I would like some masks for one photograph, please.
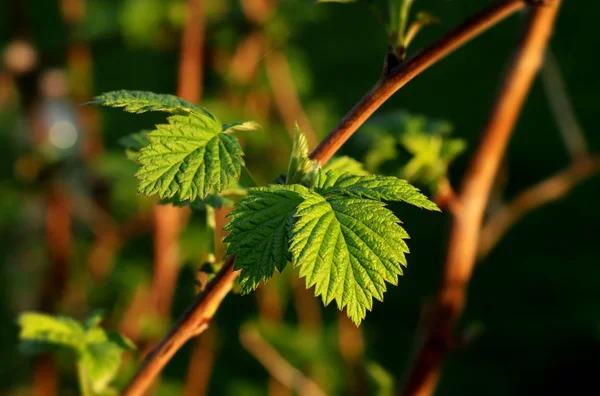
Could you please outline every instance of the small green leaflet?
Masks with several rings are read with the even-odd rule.
[[[174,199],[182,201],[192,201],[205,198],[208,194],[222,191],[239,178],[244,162],[242,158],[243,152],[237,138],[231,132],[254,130],[259,126],[253,122],[244,122],[224,125],[207,110],[173,96],[137,91],[117,91],[103,94],[90,103],[113,107],[120,107],[130,112],[162,111],[174,114],[167,118],[168,124],[157,125],[156,129],[146,134],[148,142],[139,135],[133,135],[123,138],[123,142],[131,153],[130,157],[136,157],[136,150],[140,150],[137,157],[140,167],[136,175],[139,180],[138,191],[145,195],[158,194],[161,199]]]
[[[239,202],[229,216],[229,220],[224,229],[230,232],[223,242],[229,243],[228,254],[236,254],[235,269],[243,269],[240,278],[240,285],[244,294],[256,289],[261,281],[265,282],[272,277],[275,269],[282,271],[288,262],[290,233],[295,209],[302,201],[302,194],[309,192],[306,188],[300,185],[287,186],[283,185],[271,185],[271,186],[250,189],[248,195]]]
[[[282,271],[288,260],[300,269],[300,275],[305,278],[307,287],[315,286],[315,293],[327,304],[334,300],[340,309],[346,308],[348,316],[358,325],[372,307],[373,298],[381,300],[386,289],[386,282],[395,284],[406,263],[405,255],[409,249],[404,241],[408,236],[393,213],[386,208],[382,200],[402,201],[431,210],[440,210],[415,188],[404,181],[393,177],[351,175],[330,170],[319,171],[314,189],[299,185],[272,185],[267,187],[250,189],[248,196],[239,201],[225,228],[231,232],[224,241],[229,243],[228,253],[236,255],[236,269],[241,269],[242,290],[247,293],[269,279],[276,269]]]
[[[56,346],[62,346],[71,347],[79,350],[81,346],[81,341],[84,337],[85,331],[79,322],[67,317],[58,316],[54,317],[48,315],[31,312],[27,312],[20,315],[18,322],[21,328],[19,338],[26,343],[21,343],[21,348],[34,352],[38,346],[42,347],[44,346],[39,344],[48,344]]]
[[[83,105],[101,105],[106,107],[123,108],[124,111],[137,114],[154,111],[158,111],[182,115],[194,113],[203,115],[214,119],[214,117],[208,110],[181,99],[176,96],[168,94],[157,94],[152,92],[142,91],[136,91],[120,90],[105,93],[98,96]]]
[[[244,132],[253,131],[259,129],[260,125],[256,122],[252,121],[248,121],[244,122],[239,122],[227,124],[222,125],[222,129],[223,133]]]
[[[39,347],[54,346],[69,348],[75,352],[78,360],[78,365],[83,372],[78,373],[86,383],[85,386],[91,388],[94,394],[101,394],[107,391],[109,384],[115,376],[121,364],[122,351],[135,349],[134,345],[127,339],[116,332],[106,331],[99,327],[101,319],[100,314],[94,314],[82,324],[68,317],[54,316],[33,312],[26,312],[21,314],[18,321],[21,328],[19,336],[22,349],[34,353],[45,350]]]
[[[308,143],[306,137],[299,128],[298,124],[295,125],[294,137],[286,180],[286,184],[299,184],[310,187],[314,182],[315,178],[320,167],[318,162],[310,159],[308,156]]]

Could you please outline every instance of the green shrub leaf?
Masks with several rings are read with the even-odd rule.
[[[258,124],[250,121],[233,123],[224,125],[206,109],[171,95],[139,91],[113,91],[99,96],[87,103],[119,108],[132,113],[141,113],[151,111],[161,111],[173,114],[168,119],[168,124],[159,125],[151,132],[144,131],[124,137],[119,142],[126,147],[126,153],[129,158],[137,160],[141,166],[136,175],[139,180],[138,191],[145,195],[158,194],[161,199],[172,199],[191,202],[197,199],[204,199],[210,192],[219,192],[239,178],[243,164],[243,152],[237,138],[231,133],[258,129]]]
[[[345,308],[349,317],[358,325],[372,307],[372,298],[382,300],[386,287],[385,281],[397,285],[397,277],[402,274],[401,265],[406,265],[405,253],[409,252],[404,240],[409,236],[399,225],[400,221],[380,202],[366,199],[335,195],[327,198],[313,192],[306,195],[304,201],[298,206],[290,248],[293,266],[300,268],[300,276],[306,278],[306,287],[315,286],[315,295],[321,296],[325,305],[335,300],[339,309]]]
[[[281,185],[272,185],[268,187],[250,189],[248,195],[238,202],[235,209],[229,215],[229,221],[224,229],[231,231],[224,241],[229,244],[227,253],[236,255],[235,268],[243,270],[240,276],[240,284],[244,294],[256,289],[261,281],[265,282],[272,277],[275,269],[282,271],[288,262],[290,233],[296,207],[302,200],[302,194],[309,192],[305,187],[298,185],[287,186]]]
[[[180,200],[204,199],[211,191],[220,191],[239,178],[243,163],[241,146],[234,135],[221,133],[221,125],[207,117],[191,115],[189,116],[172,116],[168,118],[169,124],[158,125],[156,130],[149,134],[150,144],[141,149],[138,160],[141,166],[136,175],[140,181],[138,191],[146,195],[158,194],[162,198],[176,197]]]
[[[207,110],[170,94],[157,94],[152,92],[120,90],[105,93],[96,97],[84,105],[101,105],[106,107],[123,108],[124,111],[138,114],[147,112],[158,111],[181,115],[190,114],[204,115],[216,121],[215,117]]]

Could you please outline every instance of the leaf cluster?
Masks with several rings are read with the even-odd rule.
[[[464,140],[450,137],[453,129],[448,122],[428,118],[418,115],[413,115],[403,111],[398,111],[376,117],[365,125],[363,131],[368,140],[365,145],[369,148],[363,153],[365,166],[371,172],[397,175],[411,182],[424,185],[436,192],[441,181],[447,178],[449,166],[466,148]]]
[[[99,314],[95,314],[82,323],[63,316],[55,316],[34,312],[25,312],[20,315],[18,321],[20,328],[21,349],[26,353],[35,354],[57,348],[66,348],[76,354],[83,388],[90,389],[94,395],[98,395],[110,393],[109,384],[114,378],[121,364],[122,352],[135,349],[135,345],[125,337],[116,332],[103,330],[99,325],[102,319]]]
[[[385,201],[399,201],[430,210],[439,209],[407,181],[391,176],[369,175],[359,163],[347,158],[337,159],[327,168],[321,169],[321,164],[309,158],[307,139],[296,125],[292,151],[284,184],[276,184],[244,190],[224,229],[230,232],[225,239],[228,254],[236,256],[235,268],[242,270],[239,281],[242,292],[250,292],[273,276],[275,270],[283,271],[289,261],[326,305],[334,301],[358,325],[372,307],[373,299],[382,300],[388,283],[396,284],[406,265],[405,255],[409,250],[405,242],[408,237],[399,220],[386,206]],[[141,166],[135,176],[139,179],[138,191],[145,195],[158,195],[164,203],[193,206],[197,204],[217,207],[226,203],[220,193],[227,189],[235,189],[241,176],[253,183],[252,178],[244,167],[242,148],[233,132],[254,130],[258,125],[250,122],[223,124],[207,110],[172,96],[135,91],[116,91],[99,96],[91,103],[120,108],[130,112],[163,111],[171,114],[167,119],[167,124],[157,125],[154,130],[126,137],[121,141]]]
[[[369,175],[355,175],[334,170],[317,170],[311,184],[305,176],[314,172],[302,143],[302,138],[297,131],[287,180],[300,183],[252,188],[229,216],[230,220],[225,229],[230,232],[224,241],[229,244],[227,253],[236,255],[235,268],[241,269],[240,282],[243,292],[250,292],[273,276],[275,270],[282,271],[290,261],[304,279],[308,288],[315,286],[315,294],[321,297],[325,306],[335,300],[339,309],[345,309],[349,317],[358,325],[372,307],[374,297],[382,301],[387,283],[395,284],[406,263],[405,254],[409,252],[405,241],[408,235],[394,214],[385,207],[384,201],[401,201],[430,210],[437,210],[436,206],[406,181],[393,177]],[[290,178],[291,174],[300,176]]]

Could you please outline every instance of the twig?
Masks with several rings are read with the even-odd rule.
[[[267,342],[262,338],[259,332],[255,329],[247,327],[240,330],[240,340],[243,346],[263,365],[270,375],[291,390],[296,391],[299,395],[314,396],[325,396],[326,394],[315,382],[299,370],[294,367],[286,360]]]
[[[511,64],[503,86],[500,92],[488,123],[483,132],[483,139],[467,172],[457,199],[450,236],[443,280],[431,312],[428,325],[412,366],[406,378],[404,393],[408,395],[431,395],[435,388],[444,356],[452,348],[454,328],[463,310],[466,297],[466,289],[474,266],[483,216],[492,184],[508,141],[531,85],[542,63],[547,43],[550,39],[560,0],[546,2],[534,7],[515,57]]]
[[[343,144],[368,118],[380,105],[396,91],[421,72],[471,39],[522,8],[526,5],[525,0],[509,0],[491,6],[469,19],[465,23],[419,54],[409,60],[378,82],[359,103],[352,108],[342,121],[312,153],[311,157],[324,163],[328,161]],[[222,300],[232,287],[238,272],[233,270],[234,257],[230,257],[218,275],[207,286],[206,291],[198,296],[192,305],[173,326],[161,342],[146,358],[125,391],[126,396],[142,395],[155,377],[179,348],[195,334],[195,330],[203,323],[210,320],[216,311]]]
[[[561,135],[569,153],[574,161],[586,155],[588,151],[586,140],[582,128],[577,119],[562,76],[558,62],[551,51],[548,51],[544,65],[541,71],[542,81],[554,116],[557,122]]]
[[[222,268],[212,281],[208,283],[205,290],[198,296],[194,302],[175,323],[170,331],[157,346],[147,356],[142,363],[137,373],[123,393],[125,396],[144,395],[146,391],[156,376],[164,366],[181,346],[191,338],[197,335],[200,328],[211,320],[223,299],[230,291],[239,272],[233,270],[234,257],[230,256]]]
[[[600,155],[595,157],[585,158],[577,161],[567,168],[518,194],[513,200],[506,204],[486,222],[481,231],[479,250],[478,254],[480,259],[488,255],[509,229],[528,213],[548,203],[562,198],[581,182],[594,175],[600,171]]]

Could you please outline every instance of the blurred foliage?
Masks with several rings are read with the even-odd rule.
[[[407,180],[427,186],[432,192],[437,192],[439,184],[448,177],[448,167],[466,148],[465,140],[458,138],[450,138],[453,128],[448,122],[429,119],[424,116],[412,115],[402,110],[390,113],[373,117],[362,129],[369,141],[363,146],[366,151],[363,158],[367,169],[373,173],[382,173],[396,175]]]
[[[21,314],[19,318],[21,346],[21,350],[29,354],[37,354],[49,351],[56,347],[68,348],[76,354],[81,394],[85,396],[117,394],[116,390],[109,387],[121,364],[121,356],[123,351],[136,349],[132,342],[118,333],[111,331],[106,331],[99,327],[102,317],[97,313],[89,317],[85,322],[81,323],[66,317],[55,317],[43,314],[31,312],[26,312]]]

